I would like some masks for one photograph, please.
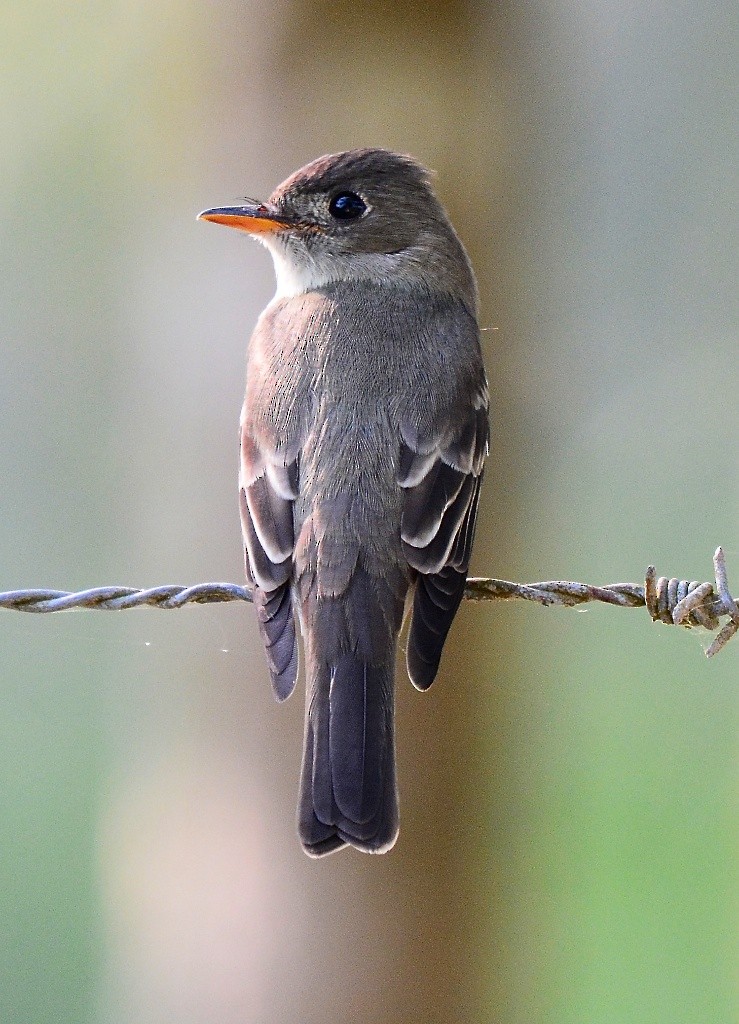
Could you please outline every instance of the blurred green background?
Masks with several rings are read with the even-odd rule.
[[[639,580],[650,561],[664,574],[710,579],[712,549],[723,542],[739,590],[736,238],[736,4],[386,3],[127,0],[72,3],[42,1],[0,8],[0,589],[236,580],[243,574],[235,485],[245,342],[274,285],[268,255],[243,237],[194,221],[198,209],[245,195],[261,196],[310,157],[359,144],[408,150],[438,171],[437,184],[478,270],[493,407],[493,440],[473,571],[513,579]],[[36,617],[0,611],[0,1019],[6,1024],[282,1024],[286,1022],[572,1024],[734,1024],[739,1017],[736,966],[739,913],[737,643],[707,663],[707,636],[651,624],[644,612],[595,607],[584,612],[500,605],[463,607],[435,686],[424,696],[398,680],[402,836],[390,856],[372,859],[348,852],[316,864],[303,856],[293,829],[302,728],[301,696],[274,706],[251,610],[233,607]]]

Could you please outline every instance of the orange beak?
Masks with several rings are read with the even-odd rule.
[[[273,210],[263,204],[246,204],[248,205],[214,208],[202,211],[197,218],[232,227],[253,234],[272,233],[286,228],[295,227],[294,222],[280,216]]]

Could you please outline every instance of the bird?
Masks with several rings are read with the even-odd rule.
[[[375,147],[320,156],[288,177],[266,201],[205,209],[198,218],[240,229],[266,245],[274,262],[277,292],[259,317],[248,347],[245,399],[241,417],[239,493],[247,582],[251,589],[275,697],[284,701],[296,687],[300,630],[305,662],[306,710],[297,827],[304,851],[315,859],[347,846],[369,853],[384,853],[395,844],[399,828],[394,712],[395,657],[406,610],[411,611],[406,654],[408,676],[417,689],[426,691],[436,676],[445,640],[464,593],[489,440],[488,387],[480,346],[477,283],[466,251],[433,189],[430,172],[412,157]]]

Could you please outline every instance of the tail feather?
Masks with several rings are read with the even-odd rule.
[[[334,667],[330,687],[329,740],[329,752],[332,769],[334,798],[342,816],[359,824],[366,824],[375,818],[382,799],[382,785],[386,742],[384,706],[387,702],[387,688],[382,674],[349,656],[343,659]]]
[[[308,855],[321,856],[347,844],[367,852],[383,852],[392,846],[398,834],[398,807],[394,739],[394,679],[396,642],[402,619],[405,576],[399,571],[376,577],[357,561],[344,589],[338,594],[317,594],[317,575],[306,573],[300,581],[301,614],[306,656],[306,707],[305,740],[298,817],[300,838]]]
[[[310,856],[316,858],[330,854],[346,845],[345,840],[339,836],[334,825],[324,823],[317,815],[313,800],[313,761],[315,745],[315,737],[312,723],[307,718],[302,775],[298,808],[299,832],[305,852]]]
[[[321,857],[347,843],[365,852],[383,852],[392,846],[398,834],[398,803],[395,764],[393,718],[393,664],[371,665],[353,655],[344,655],[334,666],[324,662],[317,666],[309,663],[308,696],[305,745],[299,806],[299,831],[306,853]]]

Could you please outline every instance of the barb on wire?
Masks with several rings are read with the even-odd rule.
[[[525,585],[501,580],[469,578],[465,598],[475,601],[524,599],[544,605],[574,606],[595,601],[626,607],[647,607],[653,621],[690,627],[701,626],[711,631],[719,629],[719,617],[728,614],[729,618],[705,653],[710,658],[719,652],[739,629],[739,606],[729,592],[724,551],[720,546],[714,556],[715,584],[683,581],[676,578],[657,577],[654,566],[648,567],[644,586],[626,583],[597,587],[575,582],[551,581]]]
[[[712,631],[720,630],[706,652],[708,658],[718,653],[739,630],[739,605],[730,594],[723,548],[719,547],[714,554],[715,584],[657,577],[653,565],[648,568],[644,585],[621,583],[600,587],[570,581],[550,581],[528,584],[485,578],[469,578],[464,597],[472,601],[486,601],[523,599],[547,606],[556,605],[570,607],[590,602],[598,602],[625,607],[646,607],[654,621],[691,627],[700,626]],[[194,603],[252,602],[249,588],[230,583],[205,583],[191,586],[166,585],[148,589],[108,586],[75,593],[43,589],[0,592],[0,608],[29,612],[44,613],[82,608],[113,610],[143,606],[171,609]],[[720,616],[728,616],[730,620],[721,627]]]

